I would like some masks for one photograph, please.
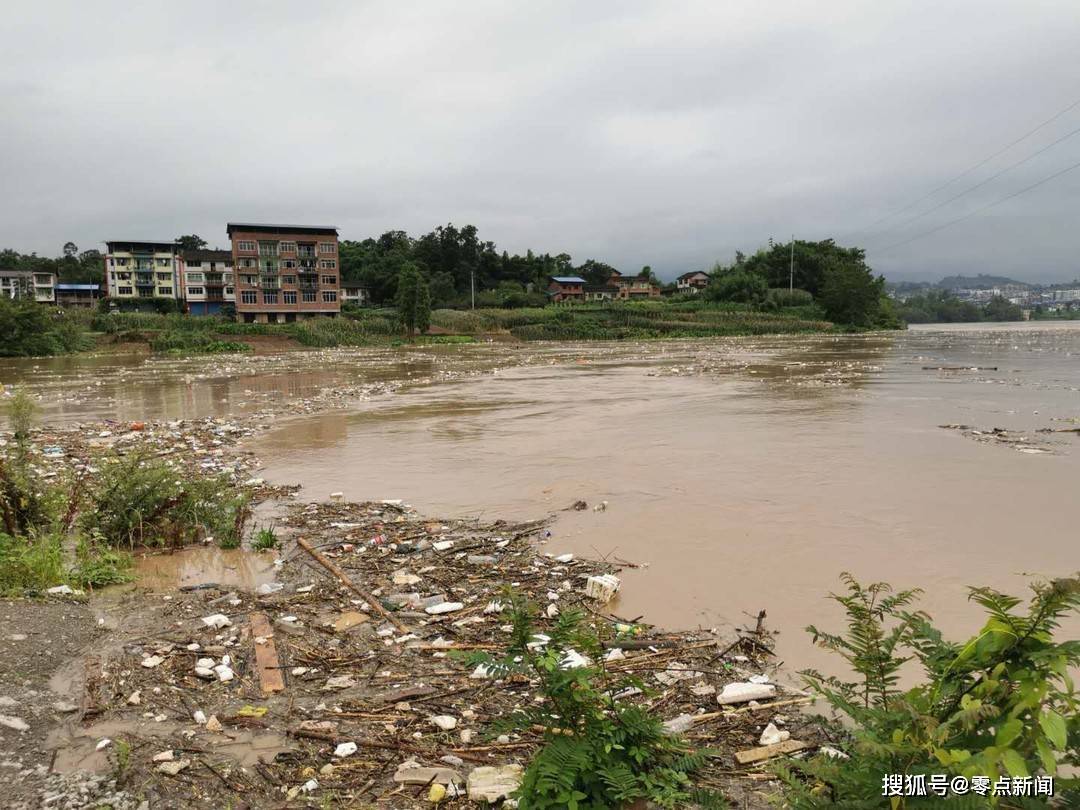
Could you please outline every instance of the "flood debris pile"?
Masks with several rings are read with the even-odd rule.
[[[989,444],[1012,449],[1018,452],[1032,455],[1043,454],[1054,454],[1058,448],[1043,436],[1034,437],[1023,431],[1015,431],[998,427],[983,429],[964,424],[944,424],[939,426],[943,429],[956,431],[965,437],[984,444]],[[1041,434],[1054,432],[1050,430],[1039,430]]]
[[[643,687],[618,696],[664,719],[666,730],[710,751],[716,765],[702,772],[707,784],[728,788],[774,756],[808,748],[815,737],[795,709],[809,698],[774,682],[767,633],[748,632],[730,640],[709,632],[667,633],[613,615],[604,603],[620,588],[617,566],[547,551],[545,525],[426,520],[401,502],[355,503],[294,504],[278,529],[297,542],[284,544],[277,582],[261,585],[255,593],[225,592],[213,585],[161,597],[169,624],[154,635],[130,643],[114,659],[89,661],[81,718],[85,725],[126,723],[127,775],[142,795],[176,803],[281,803],[367,802],[393,807],[502,801],[516,788],[530,759],[544,740],[543,728],[504,731],[499,720],[544,700],[534,679],[468,665],[463,656],[477,651],[504,652],[510,636],[508,588],[540,605],[534,644],[541,645],[562,611],[584,610],[604,637],[601,663],[567,652],[562,667],[594,665],[640,678]]]

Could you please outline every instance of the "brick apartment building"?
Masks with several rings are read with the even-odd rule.
[[[239,223],[228,223],[227,232],[231,241],[237,318],[240,322],[285,323],[319,315],[334,316],[340,313],[341,299],[337,228],[333,226],[315,226]]]
[[[179,263],[180,259],[179,248],[175,241],[126,241],[115,240],[106,242],[105,267],[105,286],[107,297],[125,300],[130,299],[178,298]]]

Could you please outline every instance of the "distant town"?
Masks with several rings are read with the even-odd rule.
[[[1080,309],[1080,279],[1065,283],[1051,284],[1018,281],[1007,277],[988,275],[946,277],[937,283],[895,282],[887,284],[887,291],[895,300],[904,301],[933,292],[950,295],[960,301],[975,304],[985,304],[999,298],[1027,310],[1037,309],[1050,313],[1069,311]]]

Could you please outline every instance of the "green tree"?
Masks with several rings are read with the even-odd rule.
[[[707,300],[756,304],[760,304],[765,300],[768,293],[768,287],[764,278],[759,274],[736,268],[726,270],[714,271],[709,285],[704,293]]]
[[[430,291],[427,281],[415,264],[410,263],[403,268],[398,279],[397,292],[397,306],[400,319],[410,341],[414,338],[416,332],[425,333],[430,325]]]
[[[203,249],[207,246],[207,242],[196,234],[182,235],[175,240],[181,250],[199,250]]]
[[[875,278],[865,263],[845,261],[834,258],[826,262],[819,299],[828,319],[837,324],[866,327],[876,325],[880,313],[884,287],[884,279],[880,277]]]

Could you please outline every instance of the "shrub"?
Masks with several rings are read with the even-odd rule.
[[[702,294],[709,300],[716,301],[727,301],[754,304],[762,303],[766,298],[768,291],[767,283],[762,275],[748,271],[739,269],[733,269],[716,274],[709,285]]]
[[[255,531],[251,541],[251,547],[255,550],[263,550],[275,548],[278,543],[278,538],[272,527],[262,527]]]
[[[562,611],[546,634],[551,638],[546,644],[534,644],[537,612],[532,604],[510,593],[511,643],[501,659],[482,652],[464,657],[469,666],[481,665],[497,676],[519,672],[537,680],[545,701],[518,710],[500,722],[503,727],[525,729],[540,725],[544,730],[544,745],[526,768],[521,786],[515,794],[522,810],[545,808],[616,808],[642,798],[662,807],[684,806],[689,801],[712,807],[726,806],[719,794],[691,789],[690,774],[704,766],[707,752],[694,752],[679,735],[666,734],[656,714],[612,697],[627,688],[644,689],[644,683],[635,677],[614,675],[599,665],[567,666],[567,656],[571,651],[601,662],[603,651],[597,632],[585,626],[583,613],[571,610]]]
[[[17,595],[27,592],[40,592],[55,585],[64,584],[67,580],[64,564],[64,556],[61,535],[49,533],[30,537],[22,536],[16,537],[0,531],[0,595]]]
[[[208,354],[229,353],[251,351],[251,346],[243,342],[221,340],[205,333],[185,331],[169,332],[161,333],[151,341],[151,349],[156,352],[179,354]]]
[[[791,808],[871,807],[881,805],[885,774],[926,779],[935,772],[965,778],[1025,777],[1035,774],[1057,775],[1058,796],[1070,807],[1080,800],[1080,782],[1074,774],[1061,776],[1059,767],[1080,765],[1080,703],[1069,675],[1080,663],[1080,641],[1056,641],[1054,635],[1065,615],[1080,611],[1080,578],[1032,583],[1033,595],[1025,611],[1016,611],[1022,600],[988,588],[970,588],[970,598],[982,606],[989,616],[980,633],[962,644],[946,641],[924,613],[904,610],[919,594],[914,590],[894,592],[883,582],[864,587],[846,573],[847,594],[831,597],[844,606],[848,619],[847,633],[838,636],[807,627],[818,644],[842,657],[859,678],[850,683],[809,670],[803,673],[808,685],[848,721],[851,731],[840,731],[849,760],[820,755],[805,761],[791,760],[779,770]],[[900,666],[913,658],[921,664],[926,679],[904,692],[898,687]],[[991,807],[998,804],[992,796],[950,800],[949,806]]]
[[[813,297],[809,292],[799,289],[777,288],[773,288],[768,290],[766,302],[771,305],[778,308],[795,307],[801,307],[813,304]]]
[[[239,542],[249,512],[247,495],[224,476],[185,479],[174,469],[161,461],[133,456],[106,461],[91,497],[91,508],[81,516],[80,525],[84,532],[101,538],[103,543],[115,547],[158,546],[177,546],[211,536],[220,543]]]

